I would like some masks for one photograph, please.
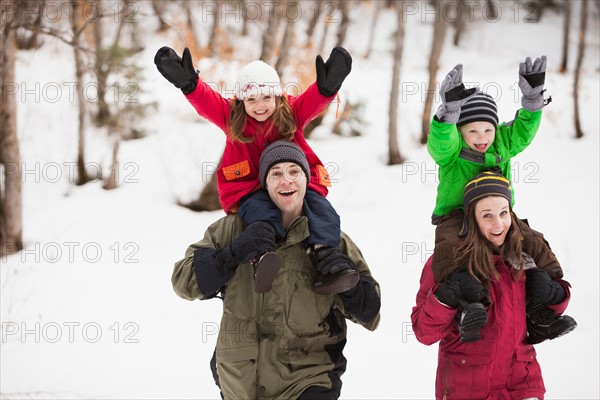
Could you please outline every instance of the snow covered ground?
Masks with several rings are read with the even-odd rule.
[[[18,112],[19,137],[24,168],[24,251],[1,260],[1,291],[0,394],[2,398],[219,399],[208,366],[215,344],[221,309],[220,301],[187,302],[175,296],[170,281],[173,263],[182,257],[187,245],[200,239],[208,225],[222,216],[222,212],[194,213],[176,205],[177,200],[192,200],[221,154],[225,142],[219,130],[198,118],[182,96],[157,73],[151,59],[160,46],[173,44],[172,39],[154,34],[155,20],[139,14],[146,31],[142,56],[144,101],[158,101],[160,107],[142,125],[150,132],[146,138],[125,143],[121,146],[119,189],[106,192],[98,182],[79,187],[72,185],[77,141],[77,105],[67,94],[74,75],[71,49],[49,38],[38,52],[18,52],[17,77],[22,97]],[[434,229],[429,222],[434,203],[436,184],[435,165],[418,141],[432,28],[432,16],[422,3],[411,2],[418,8],[407,17],[399,124],[401,149],[408,162],[401,166],[386,167],[388,102],[391,80],[394,18],[390,11],[382,12],[371,59],[360,58],[367,45],[370,7],[354,11],[346,44],[354,58],[353,71],[343,86],[342,95],[363,102],[366,127],[363,137],[339,138],[321,126],[309,141],[337,181],[328,196],[342,218],[342,227],[360,247],[383,291],[380,329],[372,333],[352,324],[346,351],[348,366],[342,394],[343,399],[433,399],[437,346],[422,346],[411,333],[410,316],[422,267],[433,248]],[[547,387],[547,399],[599,399],[599,386],[599,138],[600,51],[598,18],[591,18],[581,88],[583,139],[574,141],[572,88],[577,22],[573,22],[570,73],[558,74],[562,17],[549,12],[539,24],[525,23],[526,9],[507,1],[499,19],[470,26],[458,48],[448,43],[442,55],[438,80],[457,63],[465,64],[465,82],[478,83],[498,100],[501,120],[510,120],[519,106],[516,86],[518,65],[526,56],[548,55],[547,89],[555,101],[545,110],[541,128],[532,145],[513,160],[517,213],[548,238],[574,288],[569,312],[579,323],[577,330],[562,338],[536,346]],[[110,149],[102,132],[88,136],[87,152],[90,168],[109,165]],[[233,80],[237,64],[219,66],[219,73]],[[258,57],[259,45],[244,46],[248,59]],[[57,101],[50,101],[54,91],[63,89]]]

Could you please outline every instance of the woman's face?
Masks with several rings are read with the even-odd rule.
[[[260,96],[252,95],[245,99],[243,101],[246,113],[251,117],[255,119],[260,122],[263,122],[273,115],[275,111],[276,107],[276,97],[272,95],[266,94],[268,95],[261,94]]]
[[[512,222],[510,211],[509,203],[506,198],[498,196],[491,196],[478,201],[475,206],[475,218],[481,234],[489,241],[498,247],[502,245],[506,238],[507,234]]]

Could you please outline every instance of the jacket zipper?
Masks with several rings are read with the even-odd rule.
[[[444,393],[443,400],[446,400],[449,393],[449,380],[448,375],[449,377],[449,371],[451,364],[449,361],[445,370],[445,383],[446,385]]]

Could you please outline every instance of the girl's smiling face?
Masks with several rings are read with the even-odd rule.
[[[276,107],[276,98],[274,95],[266,94],[261,94],[260,96],[256,95],[252,95],[247,98],[243,100],[245,110],[248,115],[258,121],[263,122],[273,115],[275,111]]]

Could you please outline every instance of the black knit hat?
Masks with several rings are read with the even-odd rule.
[[[259,163],[259,178],[261,187],[266,188],[266,178],[270,169],[276,164],[283,162],[291,162],[300,166],[306,175],[308,183],[310,180],[310,168],[306,156],[300,147],[294,143],[289,141],[279,140],[267,146],[261,155]]]
[[[492,97],[484,93],[479,93],[470,99],[461,107],[460,115],[456,125],[459,127],[472,122],[481,121],[489,122],[496,127],[499,121],[496,104]]]
[[[464,187],[464,215],[462,229],[458,236],[462,237],[466,235],[468,230],[467,216],[469,208],[475,205],[479,199],[491,196],[497,196],[504,197],[508,202],[510,207],[512,199],[512,194],[509,180],[500,173],[495,171],[484,171],[483,173],[479,174]]]

